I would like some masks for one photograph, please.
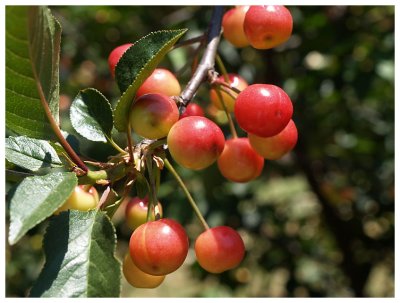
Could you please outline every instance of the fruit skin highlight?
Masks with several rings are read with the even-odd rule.
[[[128,283],[134,287],[139,288],[155,288],[159,286],[165,279],[165,275],[160,276],[156,276],[148,274],[140,270],[133,262],[131,258],[129,253],[125,255],[123,263],[123,272],[124,276]]]
[[[151,275],[162,276],[170,273],[178,269],[183,263],[187,255],[189,246],[189,240],[183,227],[177,222],[171,219],[163,219],[152,221],[141,225],[132,233],[129,244],[131,259],[139,269]]]
[[[148,206],[149,202],[147,197],[143,198],[138,197],[134,197],[129,199],[128,203],[126,204],[125,213],[125,219],[127,224],[131,230],[135,230],[139,226],[147,222],[147,218]],[[162,207],[159,201],[157,206],[161,217],[162,215]],[[153,211],[150,216],[150,220],[153,221],[156,219]]]
[[[200,266],[209,272],[214,273],[220,273],[233,268],[239,265],[243,258],[245,253],[245,247],[242,239],[238,233],[233,229],[227,226],[218,226],[207,230],[198,236],[195,243],[195,253]]]
[[[179,111],[177,106],[173,99],[165,95],[155,93],[144,95],[137,99],[132,106],[130,116],[130,124],[133,131],[144,138],[153,139],[158,139],[167,136],[170,129],[179,119]]]
[[[225,140],[224,135],[219,127],[213,122],[207,118],[199,116],[190,116],[179,120],[178,122],[174,124],[169,133],[167,138],[167,142],[171,156],[178,164],[184,167],[195,170],[199,170],[207,167],[214,163],[222,152],[224,148]]]
[[[274,136],[265,138],[257,136],[253,134],[247,134],[251,145],[257,153],[266,159],[271,160],[276,160],[282,157],[294,148],[297,142],[298,138],[298,134],[296,126],[292,119],[290,120],[286,127],[279,133]]]
[[[223,88],[229,91],[235,98],[230,95],[224,91],[220,90],[223,101],[229,113],[230,112],[234,112],[235,100],[238,94],[234,92],[228,88]],[[229,84],[233,87],[238,89],[242,91],[247,87],[248,87],[248,83],[242,77],[238,75],[233,73],[229,73],[228,76],[229,80]],[[220,110],[224,109],[222,105],[219,97],[215,89],[210,89],[210,98],[213,104]],[[225,82],[225,78],[221,75],[216,80]]]
[[[293,21],[291,13],[285,6],[273,5],[264,5],[262,6],[251,6],[247,12],[244,19],[243,28],[246,36],[251,46],[257,49],[269,49],[277,46],[287,41],[291,36],[293,25]]]
[[[181,92],[181,88],[179,82],[173,73],[166,69],[162,68],[156,68],[152,73],[142,84],[139,88],[136,93],[136,97],[138,98],[146,94],[151,93],[159,93],[168,96],[179,96]]]
[[[227,179],[234,182],[247,182],[256,178],[261,174],[264,164],[264,160],[252,147],[249,142],[248,138],[234,138],[226,141],[224,149],[217,161],[218,167],[222,175]]]
[[[261,137],[270,137],[276,135],[284,129],[291,119],[293,112],[293,106],[289,97],[282,89],[277,86],[268,84],[255,84],[249,86],[240,93],[236,100],[234,113],[238,124],[245,131]]]

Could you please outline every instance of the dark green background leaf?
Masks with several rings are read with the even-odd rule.
[[[108,142],[106,136],[111,137],[111,133],[113,126],[113,115],[110,103],[100,92],[93,88],[89,88],[81,91],[76,97],[71,105],[70,114],[70,118],[72,125],[76,131],[84,137],[92,141]]]
[[[41,168],[58,166],[62,165],[62,163],[53,147],[47,141],[34,139],[23,136],[19,137],[10,137],[6,138],[5,147],[5,156],[7,160],[21,167],[32,171],[36,171]]]
[[[71,194],[77,184],[77,179],[75,173],[65,172],[58,172],[40,176],[28,177],[21,182],[11,199],[10,206],[10,216],[9,243],[13,245],[30,229],[54,213],[65,201]]]
[[[123,93],[115,109],[115,127],[120,131],[125,131],[127,127],[128,116],[130,108],[137,90],[144,81],[153,71],[163,58],[168,51],[186,31],[186,29],[163,31],[153,32],[137,41],[122,56],[115,69],[116,79],[121,92]]]
[[[44,249],[46,257],[46,262],[39,277],[30,294],[31,297],[119,297],[120,290],[121,270],[120,262],[114,257],[116,242],[115,229],[109,219],[103,212],[93,211],[86,212],[76,211],[68,211],[52,218],[44,238]]]
[[[53,139],[54,135],[41,104],[38,87],[41,87],[44,97],[48,103],[53,118],[58,122],[59,110],[59,54],[61,35],[61,26],[46,7],[26,7],[6,6],[6,23],[6,126],[14,132],[31,137]]]

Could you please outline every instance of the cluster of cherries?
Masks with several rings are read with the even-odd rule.
[[[158,67],[143,83],[137,91],[131,110],[129,121],[132,130],[144,138],[156,140],[166,137],[169,152],[174,160],[180,165],[188,169],[201,170],[217,162],[221,174],[229,180],[236,182],[247,182],[256,178],[261,174],[264,164],[264,159],[277,160],[294,148],[297,141],[297,128],[292,120],[293,106],[289,96],[278,86],[267,84],[249,84],[237,74],[226,74],[215,79],[210,94],[210,100],[217,109],[224,110],[228,116],[233,113],[239,126],[249,135],[238,139],[235,133],[229,140],[225,140],[224,134],[216,123],[205,117],[203,109],[193,102],[188,105],[184,113],[180,115],[177,104],[172,97],[181,95],[181,88],[178,80],[170,71]],[[176,270],[183,264],[189,250],[189,240],[183,227],[176,221],[162,217],[162,208],[160,202],[155,208],[156,215],[152,213],[149,222],[147,217],[149,203],[147,198],[142,199],[135,197],[128,202],[126,209],[126,221],[133,231],[129,245],[130,249],[123,262],[123,273],[128,282],[135,287],[152,288],[161,284],[166,275]],[[283,6],[238,6],[226,12],[222,22],[224,38],[237,47],[252,46],[259,49],[266,49],[274,47],[284,42],[290,37],[292,30],[292,17],[288,9]],[[212,228],[208,228],[196,238],[194,249],[200,266],[212,273],[220,273],[238,266],[244,257],[245,247],[242,239],[236,231],[226,225]],[[77,191],[83,196],[86,203],[82,210],[94,208],[99,200],[94,188],[89,191],[80,186],[61,209],[76,208]],[[124,44],[114,49],[110,54],[108,60],[111,73],[115,78],[115,68],[120,58],[132,44]]]

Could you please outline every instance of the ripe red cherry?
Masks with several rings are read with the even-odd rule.
[[[169,133],[167,138],[167,142],[172,158],[179,164],[187,168],[197,170],[205,168],[215,162],[223,150],[225,141],[224,136],[220,128],[213,122],[205,117],[195,116],[190,116],[179,120],[178,122],[174,124]]]
[[[222,20],[223,34],[224,38],[232,44],[237,47],[244,47],[250,44],[248,41],[243,28],[243,25],[246,13],[250,6],[238,6],[227,11],[224,15]]]
[[[230,227],[224,226],[219,226],[207,230],[200,234],[195,243],[195,253],[200,266],[209,272],[214,273],[220,273],[238,266],[244,257],[245,247],[242,239],[238,233]]]
[[[229,75],[228,73],[229,83],[231,86],[240,90],[244,90],[248,85],[248,84],[243,78],[236,74],[230,73]],[[234,110],[235,100],[232,96],[225,92],[221,91],[221,95],[224,103],[227,108],[228,112],[233,112]],[[211,89],[210,92],[210,98],[212,102],[218,109],[223,110],[223,107],[217,93],[215,89]],[[225,82],[225,79],[222,75],[217,78],[217,80]],[[234,91],[230,91],[232,95],[236,97],[237,95]],[[230,89],[225,88],[228,90]]]
[[[178,269],[183,263],[187,255],[189,246],[188,238],[184,229],[179,223],[171,219],[160,219],[160,220],[148,222],[139,226],[132,234],[130,240],[130,253],[132,260],[139,269],[151,275],[166,275]]]
[[[274,136],[265,138],[257,136],[253,134],[248,134],[249,139],[250,143],[257,153],[266,159],[271,160],[275,160],[279,159],[284,155],[293,149],[297,143],[298,135],[297,129],[293,120],[290,120],[286,127],[279,133]]]
[[[117,64],[121,57],[129,47],[133,45],[132,43],[128,43],[117,47],[111,52],[108,58],[108,63],[110,71],[113,77],[115,77],[115,68]]]
[[[147,94],[142,96],[135,101],[131,109],[130,118],[130,123],[133,131],[144,138],[153,139],[158,139],[166,136],[171,128],[179,118],[179,111],[175,102],[168,96],[156,93],[158,94]]]
[[[137,288],[154,288],[159,286],[165,279],[165,275],[159,276],[150,275],[140,270],[133,262],[131,258],[129,253],[125,255],[123,263],[123,273],[125,277],[129,284]]]
[[[148,206],[149,202],[147,197],[143,198],[137,197],[133,197],[127,202],[125,210],[125,217],[127,225],[133,230],[139,226],[147,222],[147,218]],[[159,201],[157,206],[161,217],[162,215],[162,207]],[[154,212],[152,212],[150,218],[151,222],[155,220]]]
[[[136,99],[146,94],[159,93],[168,96],[178,96],[181,92],[181,87],[179,83],[178,79],[176,79],[175,75],[168,70],[164,68],[156,68],[153,72],[142,84],[139,88],[136,93]]]
[[[273,5],[263,5],[261,6],[251,6],[247,12],[244,19],[243,28],[250,45],[257,49],[270,49],[288,40],[291,35],[293,26],[293,21],[291,13],[285,6]]]
[[[180,119],[185,118],[183,117],[194,116],[204,116],[204,112],[202,108],[198,104],[192,103],[190,103],[186,108],[186,109],[180,117]]]
[[[288,95],[280,88],[274,85],[264,84],[255,84],[249,86],[238,95],[235,105],[235,116],[240,127],[249,133],[251,133],[261,137],[270,137],[275,135],[282,131],[292,117],[293,111],[293,105]]]
[[[217,161],[218,167],[222,175],[229,180],[236,182],[247,182],[256,178],[261,174],[264,164],[264,160],[250,145],[248,138],[234,138],[226,141],[224,149]]]

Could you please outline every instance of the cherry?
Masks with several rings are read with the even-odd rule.
[[[108,58],[108,63],[110,71],[113,77],[115,77],[115,68],[120,59],[127,49],[133,45],[132,43],[128,43],[117,47],[111,52]]]
[[[213,122],[205,117],[195,116],[190,116],[179,120],[178,122],[174,124],[169,133],[167,138],[167,142],[172,158],[180,165],[187,168],[197,170],[205,168],[215,162],[223,150],[225,141],[224,136],[220,128]]]
[[[171,219],[160,219],[160,220],[148,222],[139,226],[132,234],[130,240],[130,253],[132,260],[139,269],[149,274],[158,276],[168,274],[179,268],[183,263],[187,255],[189,246],[188,238],[184,229],[179,223]]]
[[[55,214],[58,214],[63,211],[70,209],[78,210],[83,211],[87,211],[96,207],[99,200],[99,196],[96,188],[92,186],[87,192],[84,185],[80,185],[76,186],[73,192],[70,196],[60,208],[56,210]]]
[[[231,86],[240,90],[244,90],[248,85],[248,84],[243,78],[236,74],[230,73],[229,75],[228,73],[229,83]],[[235,98],[234,98],[230,95],[224,91],[220,90],[223,101],[229,113],[234,111]],[[210,92],[210,98],[212,102],[218,109],[223,110],[223,107],[217,93],[215,89],[211,89]],[[217,80],[225,82],[225,79],[222,75],[217,78]],[[226,88],[225,89],[230,91],[232,95],[236,97],[238,95],[230,89]]]
[[[207,230],[198,236],[195,243],[195,253],[200,266],[209,272],[214,273],[220,273],[238,266],[244,257],[245,247],[242,239],[238,233],[230,227],[224,226],[219,226]]]
[[[169,96],[177,96],[180,94],[181,90],[180,84],[174,74],[169,71],[169,70],[161,68],[156,68],[153,72],[142,84],[139,88],[136,93],[137,98],[146,94],[151,93],[158,93]]]
[[[152,139],[158,139],[166,136],[171,128],[179,118],[179,111],[174,101],[168,96],[156,93],[144,95],[137,99],[132,106],[130,116],[130,124],[134,132],[145,138]]]
[[[165,279],[165,275],[160,276],[156,276],[148,274],[139,269],[133,262],[129,253],[125,255],[123,263],[123,273],[126,279],[129,283],[131,285],[138,288],[155,288],[159,286]]]
[[[133,230],[142,224],[146,223],[147,219],[148,206],[149,202],[147,197],[143,198],[137,197],[133,197],[127,202],[125,210],[125,216],[127,225]],[[157,206],[161,217],[162,215],[162,207],[159,201]],[[154,212],[152,212],[150,218],[151,222],[155,220]]]
[[[202,108],[198,105],[194,103],[190,103],[186,108],[186,109],[182,115],[181,114],[180,119],[185,118],[183,117],[194,116],[204,116],[204,112]]]
[[[298,135],[297,129],[293,120],[290,120],[286,127],[279,133],[274,136],[265,138],[257,136],[253,134],[247,134],[251,145],[256,151],[260,155],[266,159],[271,160],[275,160],[279,159],[284,155],[293,149],[297,143]]]
[[[224,38],[232,44],[237,47],[244,47],[249,45],[248,41],[243,28],[243,25],[246,13],[250,6],[238,6],[227,11],[224,15],[222,20],[223,34]]]
[[[293,105],[288,95],[280,88],[274,85],[264,84],[255,84],[249,86],[238,95],[235,105],[234,113],[239,126],[247,132],[262,137],[270,137],[275,135],[282,131],[292,117],[293,111]]]
[[[264,160],[250,145],[248,138],[234,138],[226,141],[224,149],[217,161],[218,167],[222,175],[229,180],[236,182],[247,182],[256,178],[261,174],[264,164]]]
[[[269,49],[281,44],[288,40],[291,35],[293,26],[293,21],[291,13],[285,6],[273,5],[262,5],[258,6],[251,6],[245,16],[243,26],[245,34],[251,46],[257,49]]]

